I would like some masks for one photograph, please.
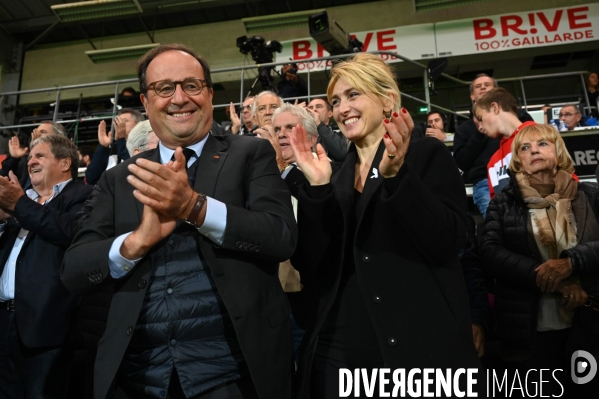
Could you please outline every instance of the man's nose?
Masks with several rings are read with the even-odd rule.
[[[175,104],[180,104],[184,103],[188,100],[188,96],[187,95],[183,90],[181,85],[177,84],[176,86],[175,84],[175,91],[172,96],[171,98],[171,102]]]

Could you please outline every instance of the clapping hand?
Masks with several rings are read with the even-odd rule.
[[[230,104],[229,113],[231,124],[231,132],[234,134],[238,134],[240,130],[241,126],[241,122],[240,118],[235,109],[235,106],[232,101]]]
[[[323,147],[320,143],[316,145],[316,151],[317,157],[313,157],[312,146],[305,128],[299,123],[292,131],[289,137],[290,144],[294,153],[297,164],[307,179],[311,186],[329,184],[332,173],[331,164]]]
[[[396,176],[403,164],[409,144],[411,132],[414,126],[414,122],[405,108],[401,108],[401,112],[393,112],[391,120],[385,119],[383,124],[387,132],[383,138],[384,143],[386,148],[379,166],[379,172],[385,178],[390,178]]]
[[[116,116],[114,120],[115,132],[115,140],[121,139],[122,138],[126,139],[127,137],[126,128],[126,124],[124,120],[120,117]]]
[[[99,123],[98,128],[98,140],[99,144],[105,147],[109,147],[111,144],[112,139],[111,134],[110,132],[106,130],[106,122],[103,120]]]
[[[29,151],[28,147],[22,148],[21,149],[19,137],[15,136],[14,136],[10,139],[9,144],[9,152],[12,158],[21,158],[26,155]]]

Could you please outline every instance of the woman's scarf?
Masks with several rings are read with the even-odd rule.
[[[575,219],[571,207],[571,202],[577,195],[577,182],[572,178],[571,174],[559,169],[554,179],[554,184],[545,184],[537,180],[534,175],[528,175],[521,172],[516,174],[516,180],[521,192],[521,196],[529,209],[535,240],[543,261],[544,262],[550,259],[557,259],[563,250],[571,248],[577,244]],[[544,324],[543,328],[557,329],[571,326],[573,312],[566,312],[559,302],[558,298],[554,294],[546,293],[542,295],[539,313],[539,323]],[[578,276],[571,276],[570,279],[578,283]],[[552,315],[556,310],[558,319],[554,319]]]
[[[571,201],[575,199],[578,191],[577,182],[573,179],[571,174],[564,170],[558,170],[554,180],[555,184],[551,193],[547,195],[541,195],[538,190],[543,188],[543,184],[536,182],[535,177],[521,172],[516,174],[516,180],[522,197],[528,208],[532,210],[532,222],[536,224],[536,229],[543,247],[539,249],[545,260],[552,259],[557,259],[562,251],[573,247],[577,244],[574,215],[571,209]]]

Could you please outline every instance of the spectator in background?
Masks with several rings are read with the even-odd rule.
[[[133,87],[125,87],[121,92],[119,99],[119,105],[126,108],[131,107],[137,108],[142,106],[141,101],[139,95]]]
[[[226,109],[226,113],[230,120],[221,123],[222,128],[229,133],[243,135],[254,135],[252,131],[254,127],[254,121],[252,115],[252,106],[254,101],[254,97],[250,96],[243,101],[241,109],[241,119],[237,112],[235,106],[231,101],[229,108]]]
[[[132,87],[125,87],[121,92],[121,96],[124,97],[136,97],[137,95],[137,94],[136,90]]]
[[[274,132],[272,126],[272,117],[276,109],[283,105],[283,99],[273,92],[269,91],[263,91],[255,97],[252,112],[255,124],[259,127],[253,131],[258,136],[264,135],[264,137],[274,136]],[[267,132],[264,130],[270,130]]]
[[[283,66],[281,70],[281,79],[277,86],[278,94],[282,99],[307,96],[308,93],[306,84],[302,78],[297,75],[298,67],[296,63],[290,63]]]
[[[479,129],[482,134],[492,139],[501,138],[499,149],[491,156],[487,165],[490,197],[492,198],[502,190],[509,182],[510,178],[507,171],[512,155],[512,143],[520,130],[527,126],[536,124],[534,121],[520,122],[517,115],[517,103],[514,97],[505,88],[496,88],[491,90],[475,104],[473,110],[479,123]]]
[[[155,134],[150,124],[149,119],[138,123],[130,132],[126,145],[130,156],[134,156],[141,152],[158,147],[159,139]]]
[[[563,106],[560,111],[559,116],[560,121],[564,121],[569,131],[573,130],[580,125],[582,115],[579,108],[577,104],[569,104]]]
[[[590,107],[598,107],[597,101],[599,94],[599,77],[597,72],[590,72],[586,80],[586,88],[589,99]],[[597,116],[598,109],[596,108],[593,111],[593,116]]]
[[[473,184],[473,201],[484,218],[490,198],[489,185],[487,175],[487,165],[491,157],[499,148],[499,139],[492,139],[480,133],[473,112],[471,112],[471,118],[460,124],[457,129],[454,138],[453,155],[457,165],[463,172],[468,182]],[[470,85],[470,98],[474,104],[484,96],[491,89],[498,87],[496,80],[485,74],[478,74]],[[522,122],[534,120],[526,111],[517,109],[518,119]]]
[[[114,119],[115,133],[114,143],[112,143],[112,136],[111,132],[106,130],[106,123],[103,119],[98,126],[98,145],[91,162],[86,171],[85,178],[86,184],[95,185],[104,171],[112,167],[121,161],[130,157],[126,147],[127,136],[136,124],[144,120],[142,113],[136,110],[127,108],[123,108]],[[112,151],[116,154],[111,156]]]
[[[69,139],[59,134],[46,134],[33,141],[30,150],[28,165],[32,187],[24,193],[14,174],[10,172],[10,179],[0,176],[0,207],[4,216],[12,216],[5,225],[0,241],[0,398],[65,398],[72,350],[68,346],[74,312],[78,299],[76,295],[69,293],[59,278],[63,257],[73,238],[75,216],[92,190],[92,186],[85,186],[77,177],[78,160],[77,149]]]
[[[235,112],[231,112],[231,117],[235,120],[231,129],[232,134],[247,135],[255,135],[252,131],[255,126],[252,110],[255,97],[252,96],[245,99],[242,104],[241,113],[241,119]]]
[[[90,164],[91,160],[93,157],[93,151],[91,147],[86,145],[78,147],[79,163],[79,167],[86,167]]]
[[[2,169],[0,169],[0,176],[8,176],[11,170],[17,177],[21,186],[25,189],[30,187],[29,173],[27,165],[28,161],[29,147],[21,143],[19,136],[13,136],[9,142],[9,150],[10,156],[2,162]],[[39,126],[32,131],[29,142],[33,142],[38,138],[45,135],[55,134],[67,137],[67,130],[59,123],[48,120],[43,120]]]
[[[322,144],[329,158],[334,161],[340,162],[344,160],[347,153],[349,142],[339,130],[333,130],[330,124],[333,112],[332,111],[332,106],[324,98],[317,98],[310,101],[306,108],[313,117],[318,126],[318,138],[317,142]]]
[[[445,115],[438,111],[430,111],[427,115],[427,128],[425,132],[425,136],[436,138],[441,141],[445,141],[447,137],[445,132],[446,124],[447,119]]]

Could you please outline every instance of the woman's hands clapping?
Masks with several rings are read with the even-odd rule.
[[[386,148],[379,166],[379,172],[383,177],[388,178],[396,176],[403,164],[409,144],[411,132],[414,127],[414,123],[411,117],[405,108],[401,108],[401,112],[393,112],[391,120],[384,119],[383,124],[387,132],[383,138],[384,143]]]

